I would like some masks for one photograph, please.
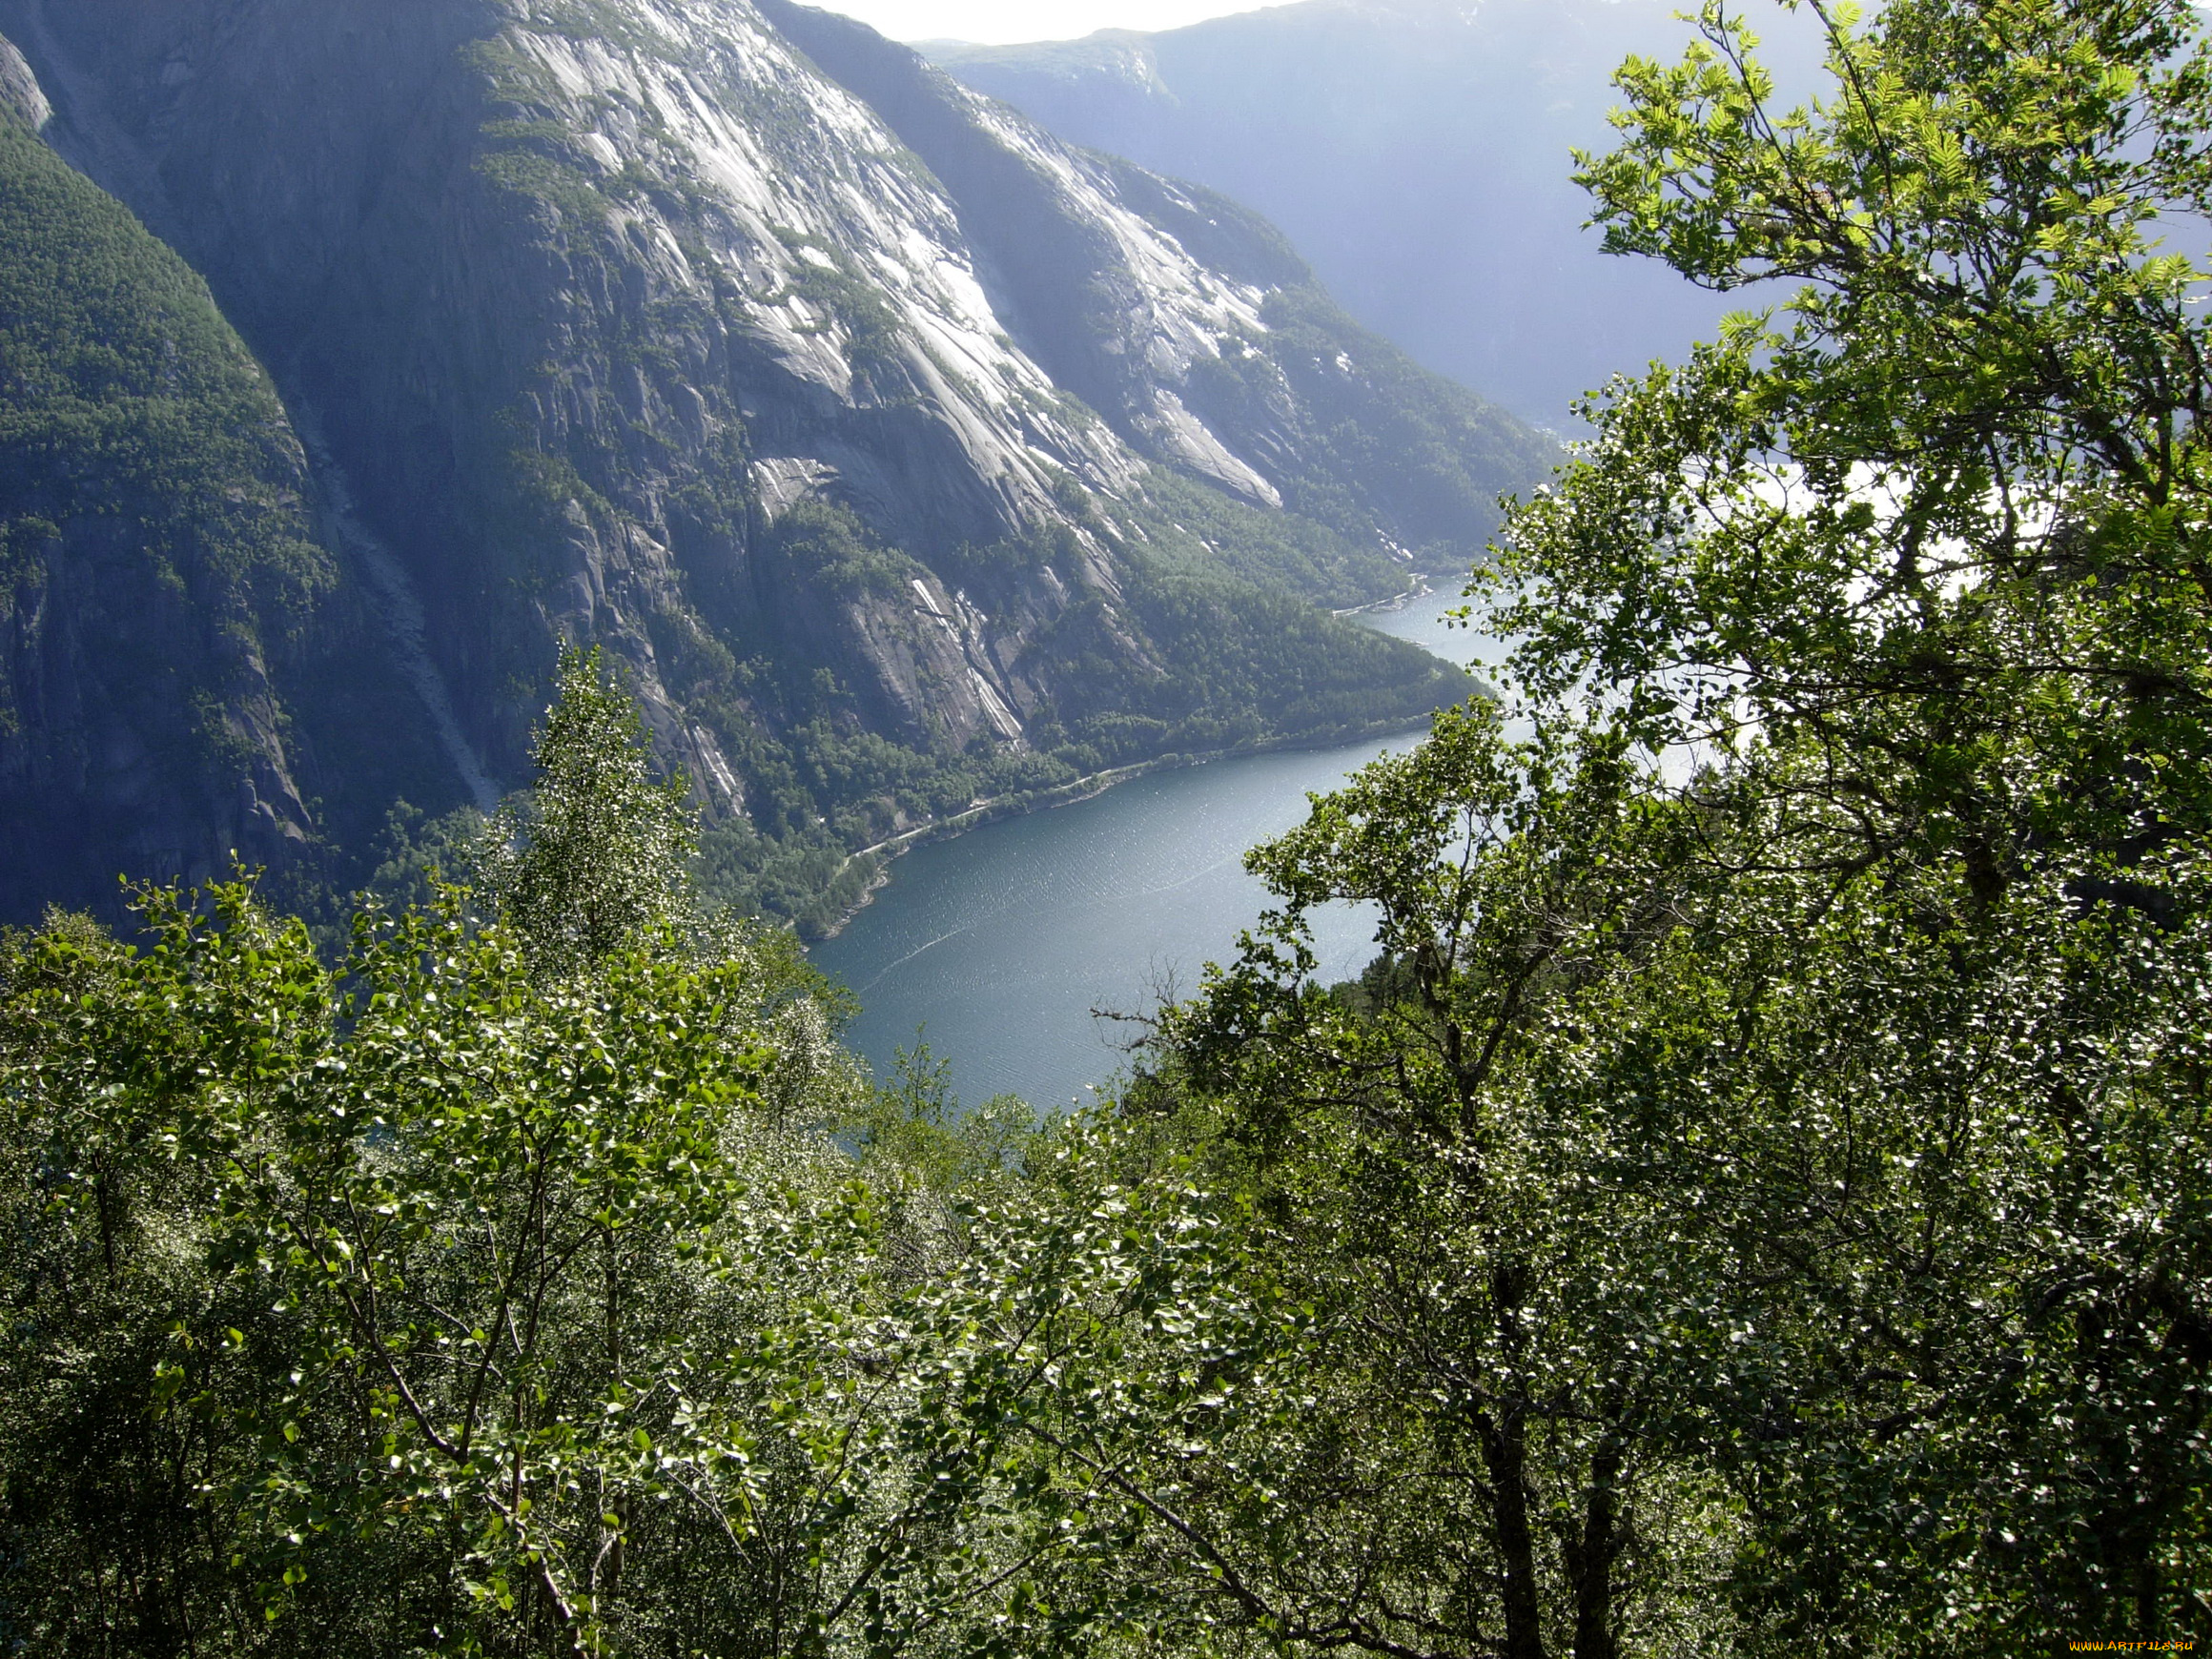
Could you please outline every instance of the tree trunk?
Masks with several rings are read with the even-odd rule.
[[[1592,1460],[1583,1530],[1575,1565],[1576,1623],[1573,1651],[1575,1659],[1618,1659],[1618,1646],[1613,1633],[1611,1567],[1617,1552],[1615,1488],[1624,1463],[1619,1444],[1608,1439]]]
[[[1475,1418],[1489,1477],[1496,1538],[1503,1565],[1504,1659],[1545,1659],[1536,1579],[1534,1541],[1526,1487],[1525,1429],[1519,1407],[1508,1407],[1501,1418],[1480,1411]]]

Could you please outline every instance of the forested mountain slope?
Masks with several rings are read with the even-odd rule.
[[[129,1],[93,8],[3,0],[0,26],[21,45],[55,110],[45,134],[202,272],[302,431],[332,548],[375,576],[388,625],[375,651],[405,665],[444,759],[408,798],[435,811],[517,778],[558,639],[601,640],[628,670],[664,754],[693,779],[724,891],[791,911],[813,907],[849,849],[976,797],[1058,784],[1107,763],[1403,721],[1461,694],[1464,683],[1423,655],[1325,616],[1479,550],[1497,493],[1541,477],[1549,447],[1507,417],[1428,377],[1342,317],[1268,228],[1221,200],[1064,145],[871,35],[801,8],[729,0],[429,0],[415,6]]]
[[[1669,60],[1688,34],[1669,0],[1302,0],[1155,33],[1110,30],[1081,40],[1003,47],[930,42],[922,50],[968,84],[1008,101],[1062,136],[1218,189],[1269,215],[1354,315],[1435,367],[1537,421],[1565,422],[1571,398],[1708,336],[1729,304],[1652,264],[1606,258],[1596,233],[1583,229],[1589,204],[1570,181],[1572,147],[1607,148],[1613,70],[1629,51]],[[1761,5],[1748,14],[1770,42],[1766,59],[1786,89],[1808,82],[1819,53],[1811,19]]]
[[[395,793],[417,790],[440,765],[418,707],[396,677],[347,567],[317,540],[304,453],[266,376],[217,313],[201,281],[115,202],[58,159],[35,135],[47,110],[19,58],[0,43],[0,78],[12,93],[0,111],[0,914],[34,914],[45,902],[112,897],[117,869],[218,874],[233,853],[279,868],[295,865],[322,822],[365,836]]]

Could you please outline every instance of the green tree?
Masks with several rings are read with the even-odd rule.
[[[0,1632],[39,1653],[812,1653],[941,1651],[987,1629],[1017,1531],[1007,1515],[1020,1494],[977,1426],[929,1404],[939,1327],[903,1308],[952,1240],[945,1202],[885,1158],[857,1163],[832,1137],[882,1117],[863,1071],[832,1040],[837,1009],[781,932],[703,920],[667,864],[684,830],[675,788],[651,783],[628,715],[584,658],[572,658],[541,753],[551,784],[509,864],[507,919],[478,921],[470,892],[448,888],[437,911],[362,911],[342,962],[325,965],[305,924],[272,913],[248,884],[140,892],[141,948],[68,916],[0,945]],[[899,1143],[927,1171],[974,1140],[929,1123]]]
[[[1316,1323],[1317,1375],[1373,1392],[1332,1436],[1325,1410],[1282,1419],[1272,1467],[1307,1468],[1332,1444],[1379,1461],[1328,1487],[1347,1520],[1275,1558],[1232,1512],[1161,1549],[1266,1587],[1238,1614],[1251,1628],[1389,1651],[2021,1651],[2066,1637],[2208,1634],[2212,1193],[2207,882],[2212,645],[2202,264],[2157,240],[2199,236],[2212,175],[2206,52],[2197,13],[2166,0],[1895,0],[1873,25],[1832,11],[1829,99],[1778,111],[1743,25],[1711,6],[1681,65],[1628,64],[1622,148],[1584,168],[1612,247],[1660,256],[1709,285],[1789,284],[1680,365],[1610,387],[1583,457],[1512,519],[1486,593],[1489,627],[1522,638],[1506,686],[1533,737],[1473,711],[1317,805],[1308,825],[1254,856],[1287,911],[1168,1026],[1159,1088],[1251,1198],[1246,1243]],[[1358,991],[1315,986],[1301,912],[1338,898],[1380,905],[1385,959]],[[1423,1492],[1399,1513],[1366,1497]]]
[[[486,828],[479,859],[482,893],[526,943],[533,960],[550,973],[574,973],[682,911],[697,836],[684,777],[656,779],[638,706],[609,680],[600,651],[563,646],[559,659],[556,698],[532,755],[539,772],[528,797],[503,806]]]
[[[1605,1096],[1537,1093],[1572,1030],[1558,1017],[1571,998],[1671,951],[1678,908],[1644,901],[1626,867],[1652,874],[1682,840],[1615,817],[1632,774],[1614,752],[1506,745],[1494,706],[1450,715],[1414,754],[1376,765],[1253,862],[1291,905],[1194,1004],[1164,1015],[1157,1064],[1075,1169],[1034,1184],[1014,1242],[998,1251],[1013,1307],[1057,1306],[1066,1318],[976,1325],[1031,1347],[1059,1385],[1009,1412],[1057,1456],[1064,1486],[1096,1485],[1084,1510],[1118,1542],[1096,1549],[1062,1600],[1153,1625],[1197,1651],[1348,1650],[1442,1655],[1707,1651],[1730,1633],[1722,1588],[1742,1530],[1731,1491],[1684,1429],[1705,1386],[1714,1314],[1638,1131]],[[1379,903],[1385,964],[1360,992],[1318,986],[1299,911],[1339,896]]]

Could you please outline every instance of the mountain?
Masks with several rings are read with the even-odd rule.
[[[1542,476],[1550,443],[1352,323],[1267,224],[1216,195],[1066,144],[856,24],[781,0],[107,0],[101,7],[0,0],[15,102],[3,317],[31,355],[76,363],[71,407],[174,417],[205,439],[170,494],[134,494],[120,455],[49,409],[61,379],[9,373],[4,419],[49,425],[0,459],[0,517],[46,577],[8,588],[15,682],[59,651],[109,711],[97,734],[53,702],[16,697],[0,835],[46,826],[72,850],[21,860],[1,903],[84,896],[88,871],[197,870],[228,847],[325,883],[358,879],[409,822],[519,784],[559,640],[601,642],[624,669],[666,761],[685,767],[708,823],[709,881],[739,901],[818,918],[860,879],[847,853],[930,816],[1157,754],[1328,736],[1411,718],[1465,691],[1433,658],[1327,615],[1468,560],[1491,528],[1494,496]],[[150,754],[162,780],[124,787],[51,756]],[[22,297],[101,292],[105,312]],[[135,287],[101,275],[127,243]],[[255,840],[239,813],[282,826]]]
[[[1203,183],[1257,209],[1279,226],[1352,314],[1432,368],[1480,389],[1528,420],[1564,425],[1571,399],[1657,357],[1673,358],[1742,299],[1706,295],[1651,262],[1607,257],[1584,224],[1589,204],[1571,181],[1571,149],[1608,147],[1612,72],[1629,52],[1675,60],[1690,34],[1677,0],[1308,0],[1155,33],[1108,31],[1078,41],[999,47],[931,41],[923,51],[972,87],[1006,101],[1067,139]],[[1811,20],[1761,6],[1751,14],[1783,88],[1812,86],[1819,51]]]
[[[416,703],[379,649],[364,597],[319,537],[304,451],[267,377],[217,312],[202,281],[116,202],[62,162],[35,135],[50,110],[19,54],[0,42],[0,914],[32,916],[48,899],[113,898],[117,870],[216,874],[233,853],[278,868],[294,864],[323,820],[359,836],[373,830],[392,797],[437,777],[440,765]]]

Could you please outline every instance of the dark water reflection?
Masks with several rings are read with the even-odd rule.
[[[1093,1018],[1092,1009],[1146,1010],[1163,988],[1194,990],[1204,963],[1234,956],[1237,935],[1265,909],[1266,892],[1240,866],[1246,849],[1301,820],[1307,791],[1333,789],[1346,772],[1386,749],[1402,750],[1417,740],[1413,734],[1322,751],[1259,755],[1139,778],[1085,802],[993,825],[912,851],[895,863],[891,881],[839,936],[815,948],[814,961],[857,992],[865,1011],[849,1036],[882,1073],[921,1026],[935,1055],[952,1061],[954,1087],[969,1101],[1010,1091],[1040,1105],[1068,1105],[1116,1071],[1130,1028]],[[1462,663],[1478,659],[1488,643],[1444,625],[1439,613],[1452,599],[1443,595],[1366,621]],[[1372,955],[1372,914],[1342,905],[1314,919],[1323,968],[1332,977],[1354,975]]]

